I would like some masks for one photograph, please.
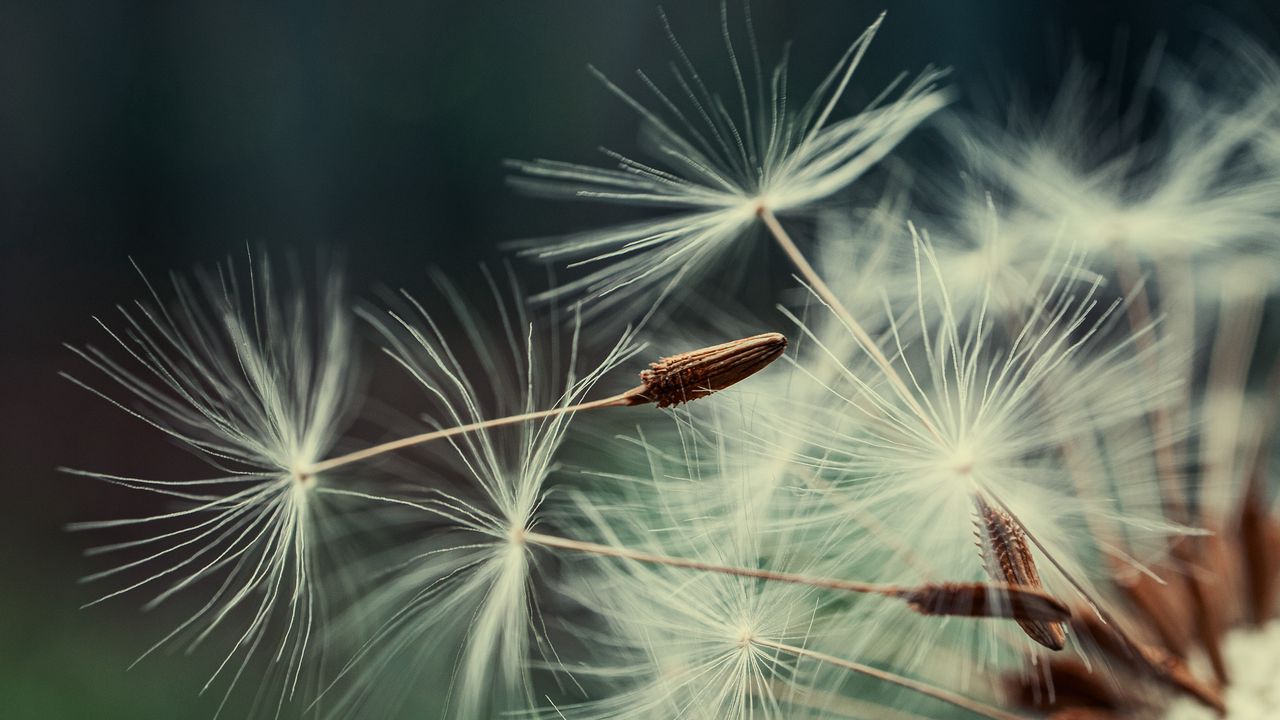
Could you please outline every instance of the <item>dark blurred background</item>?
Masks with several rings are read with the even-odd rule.
[[[597,162],[596,145],[634,151],[638,121],[584,71],[590,62],[631,88],[634,67],[661,73],[671,55],[651,0],[490,0],[360,3],[137,2],[3,0],[0,5],[0,372],[4,385],[0,525],[0,718],[117,718],[212,717],[218,696],[196,697],[215,658],[151,658],[129,673],[124,667],[168,630],[177,610],[140,614],[141,595],[78,611],[100,591],[75,580],[106,565],[80,553],[94,538],[63,532],[67,521],[137,515],[136,496],[117,488],[55,473],[59,464],[138,474],[195,473],[190,460],[147,429],[55,375],[60,370],[84,370],[60,343],[103,340],[91,318],[146,292],[128,258],[155,277],[257,248],[308,253],[315,245],[342,252],[355,290],[426,286],[425,267],[437,265],[465,280],[479,261],[498,261],[502,241],[589,227],[618,212],[522,198],[505,187],[502,159],[542,157]],[[917,72],[929,63],[951,67],[963,102],[987,88],[1017,83],[1033,98],[1048,98],[1065,59],[1074,50],[1107,71],[1130,75],[1158,37],[1175,57],[1191,56],[1207,28],[1237,25],[1275,49],[1280,3],[1087,0],[759,0],[752,4],[767,63],[793,39],[792,87],[812,87],[852,39],[889,3],[889,17],[855,80],[849,110],[903,71]],[[718,1],[668,3],[675,30],[703,68],[720,64]]]

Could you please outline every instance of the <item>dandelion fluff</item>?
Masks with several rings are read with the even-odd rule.
[[[264,256],[241,278],[229,263],[190,279],[173,275],[174,303],[165,304],[153,289],[151,301],[120,308],[120,330],[98,321],[124,359],[92,345],[71,349],[118,388],[119,393],[100,389],[97,383],[66,376],[193,453],[216,472],[200,480],[152,479],[98,471],[66,470],[138,492],[153,494],[173,502],[173,509],[135,518],[76,523],[72,529],[132,531],[126,540],[92,549],[91,555],[129,553],[138,557],[84,579],[95,582],[114,578],[119,586],[90,605],[132,592],[153,591],[150,609],[183,592],[203,596],[200,607],[152,649],[174,640],[193,650],[218,632],[228,631],[234,643],[206,686],[229,674],[228,695],[255,655],[270,656],[273,670],[282,673],[279,703],[292,696],[301,680],[303,662],[316,643],[328,599],[319,586],[321,549],[333,509],[316,492],[332,480],[306,471],[331,449],[350,412],[353,371],[351,327],[340,275],[321,271],[316,293],[279,281]]]
[[[579,234],[557,242],[530,241],[524,253],[548,261],[566,260],[595,269],[552,294],[586,293],[597,299],[590,312],[600,313],[632,297],[661,298],[688,285],[757,223],[762,212],[781,214],[805,208],[849,186],[892,150],[909,132],[946,103],[945,95],[934,88],[940,74],[931,70],[908,84],[896,99],[886,100],[892,87],[854,117],[834,119],[835,110],[882,20],[877,20],[849,48],[806,103],[797,109],[790,104],[786,58],[765,78],[759,59],[753,56],[749,72],[743,68],[728,27],[727,11],[723,9],[725,47],[737,84],[736,98],[723,98],[709,90],[667,25],[679,62],[673,66],[677,90],[670,94],[642,72],[639,79],[655,98],[649,106],[608,79],[604,84],[643,118],[655,161],[651,164],[610,152],[619,165],[614,170],[547,160],[514,163],[517,185],[544,194],[617,204],[657,206],[670,212],[653,219]],[[748,47],[755,51],[754,29],[747,18]]]
[[[1070,282],[1078,257],[1046,276],[1042,303],[1031,311],[1022,326],[1006,331],[996,327],[986,305],[980,306],[971,321],[961,321],[948,301],[947,282],[930,254],[922,250],[919,283],[937,283],[937,305],[921,304],[916,345],[909,346],[895,333],[896,365],[919,399],[917,410],[886,390],[884,383],[858,356],[840,357],[825,349],[820,337],[808,332],[813,346],[841,367],[837,377],[820,380],[827,389],[826,401],[795,414],[810,419],[793,430],[810,444],[800,461],[824,473],[851,500],[903,537],[911,556],[884,566],[882,580],[902,582],[906,578],[965,580],[992,574],[991,552],[1004,556],[983,516],[990,510],[1009,517],[1009,530],[1026,534],[1027,563],[1049,567],[1045,581],[1053,592],[1096,598],[1101,595],[1089,572],[1093,550],[1082,550],[1092,523],[1123,524],[1139,534],[1169,535],[1181,532],[1152,507],[1132,508],[1132,514],[1119,513],[1105,495],[1080,487],[1063,455],[1082,441],[1141,421],[1156,403],[1168,402],[1177,383],[1166,375],[1146,373],[1142,351],[1129,339],[1109,346],[1103,342],[1114,306],[1099,305],[1096,284],[1081,288]],[[1136,452],[1150,453],[1156,442],[1149,434],[1135,434]],[[1149,476],[1112,478],[1118,484],[1147,481]],[[929,643],[899,645],[908,653]],[[922,316],[929,309],[942,315],[934,321]],[[983,651],[970,655],[982,664]]]
[[[1032,120],[1028,113],[1016,114],[1005,130],[974,121],[960,132],[957,144],[980,179],[1009,199],[1006,224],[1016,225],[1025,241],[1042,243],[1056,237],[1067,237],[1091,253],[1096,263],[1195,258],[1199,262],[1255,246],[1261,238],[1272,236],[1277,190],[1273,178],[1245,159],[1263,134],[1269,112],[1256,106],[1230,107],[1223,101],[1190,93],[1189,84],[1172,79],[1158,84],[1155,79],[1159,56],[1153,54],[1131,106],[1120,108],[1099,89],[1099,79],[1079,62],[1072,65],[1044,118]],[[1160,90],[1161,125],[1155,138],[1141,135],[1142,119],[1154,90]]]
[[[350,711],[381,699],[369,690],[401,666],[438,669],[440,659],[454,661],[450,689],[435,688],[431,695],[456,718],[484,717],[533,704],[527,662],[535,652],[555,658],[543,631],[533,583],[538,558],[523,538],[538,526],[557,452],[573,413],[567,412],[508,427],[486,428],[448,438],[447,471],[423,478],[425,487],[376,496],[377,500],[421,510],[421,538],[404,548],[407,557],[387,573],[379,589],[368,598],[369,607],[381,608],[388,617],[344,673],[351,689],[344,692],[338,706]],[[626,336],[607,353],[600,365],[579,373],[576,329],[567,359],[539,349],[554,346],[540,323],[531,322],[520,305],[510,311],[495,280],[488,279],[497,307],[496,332],[480,322],[478,313],[443,275],[435,276],[443,297],[469,343],[451,346],[434,313],[406,294],[400,310],[365,313],[385,340],[387,351],[420,383],[432,410],[425,417],[434,428],[467,425],[502,415],[578,405],[604,374],[632,355],[637,348]]]
[[[822,638],[847,636],[831,626],[843,622],[843,598],[810,585],[767,581],[737,575],[599,558],[587,560],[580,577],[565,588],[608,622],[609,634],[594,634],[593,661],[573,674],[583,684],[597,679],[613,690],[600,699],[555,708],[545,716],[577,718],[732,718],[855,717],[924,705],[940,715],[960,707],[990,717],[1009,717],[999,711],[897,673],[863,664],[843,650],[826,654],[815,648],[830,646]],[[555,520],[572,528],[574,536],[599,536],[606,544],[737,567],[821,577],[851,567],[866,567],[863,550],[819,494],[795,493],[782,482],[771,495],[739,464],[719,469],[721,433],[685,428],[682,456],[675,457],[640,439],[651,463],[647,477],[619,478],[610,502],[582,496]],[[882,705],[895,695],[875,688],[880,683],[920,698]],[[844,694],[852,675],[868,681],[860,696]],[[722,513],[739,521],[724,524]]]

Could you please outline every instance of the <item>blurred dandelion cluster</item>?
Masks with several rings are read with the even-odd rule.
[[[1226,33],[1186,65],[1152,53],[1137,90],[1122,100],[1090,67],[1072,66],[1047,110],[1009,104],[998,118],[955,110],[945,71],[927,68],[880,89],[855,113],[843,101],[862,64],[875,62],[876,18],[815,86],[793,87],[786,50],[769,65],[746,9],[722,12],[723,55],[705,75],[660,13],[675,58],[662,77],[641,72],[629,84],[597,72],[606,89],[638,114],[644,130],[638,153],[607,151],[605,168],[543,159],[512,162],[514,186],[555,198],[656,209],[639,220],[551,239],[518,241],[516,255],[558,267],[569,281],[530,293],[508,272],[487,272],[478,291],[437,273],[431,289],[353,304],[334,263],[292,261],[282,270],[260,255],[173,279],[102,327],[106,345],[71,348],[89,367],[68,377],[198,456],[210,469],[202,478],[148,478],[117,469],[67,472],[165,498],[163,514],[85,521],[74,528],[112,537],[90,553],[118,559],[87,580],[108,586],[94,602],[146,592],[151,606],[187,596],[191,613],[152,647],[206,648],[217,659],[206,689],[250,693],[261,716],[494,718],[1266,718],[1280,716],[1280,624],[1276,623],[1280,541],[1272,452],[1280,377],[1275,351],[1259,341],[1280,276],[1280,63],[1241,35]],[[735,273],[755,251],[788,265],[794,279],[769,323],[738,310],[737,300],[766,286],[748,275],[712,294],[707,278]],[[359,365],[362,328],[422,390],[418,397],[369,399]],[[930,136],[945,160],[925,175],[890,153],[912,132]]]

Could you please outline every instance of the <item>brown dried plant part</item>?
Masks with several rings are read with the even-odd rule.
[[[653,402],[661,409],[689,402],[727,388],[762,370],[782,355],[787,346],[786,337],[779,333],[764,333],[758,335],[671,356],[662,358],[640,373],[643,384],[626,394],[632,405]]]
[[[1239,545],[1237,551],[1244,561],[1240,570],[1244,586],[1242,599],[1247,620],[1255,626],[1261,626],[1273,617],[1280,592],[1280,523],[1271,511],[1268,488],[1272,441],[1277,435],[1277,422],[1280,418],[1280,357],[1276,357],[1269,372],[1264,397],[1269,399],[1256,423],[1256,431],[1250,443],[1252,447],[1242,475],[1248,480],[1235,519],[1235,538]]]
[[[1117,718],[1141,716],[1154,709],[1152,695],[1144,690],[1145,683],[1158,683],[1190,697],[1221,714],[1226,711],[1219,688],[1207,685],[1195,678],[1182,660],[1161,648],[1136,642],[1130,635],[1111,624],[1103,622],[1096,613],[1080,607],[1073,615],[1071,625],[1077,635],[1086,639],[1108,661],[1106,666],[1096,664],[1090,667],[1077,658],[1059,658],[1050,660],[1044,673],[1022,673],[1006,676],[1005,687],[1017,705],[1046,714],[1050,718]]]
[[[1190,599],[1186,580],[1171,564],[1165,563],[1150,568],[1150,573],[1136,572],[1128,566],[1122,566],[1113,558],[1113,575],[1117,586],[1129,600],[1142,622],[1150,627],[1155,636],[1173,654],[1185,658],[1195,639],[1194,622],[1195,614]]]
[[[1195,699],[1219,713],[1225,713],[1224,701],[1219,690],[1203,683],[1194,676],[1184,661],[1163,648],[1137,642],[1127,633],[1113,624],[1104,623],[1095,613],[1084,610],[1073,613],[1072,626],[1081,636],[1088,636],[1102,653],[1109,659],[1139,676],[1168,686]]]
[[[1072,657],[1058,657],[1050,660],[1045,670],[1013,673],[1005,676],[1004,687],[1011,700],[1019,706],[1049,713],[1049,717],[1056,718],[1072,711],[1104,713],[1098,717],[1119,716],[1135,708],[1126,696],[1123,688],[1084,664],[1080,659]],[[1080,717],[1092,717],[1086,714]]]
[[[1064,709],[1053,713],[1048,716],[1047,720],[1122,720],[1130,716],[1126,714],[1120,714],[1105,710],[1090,708],[1073,707]]]
[[[978,495],[973,498],[977,511],[977,521],[984,562],[990,575],[1012,585],[1043,591],[1043,586],[1024,531],[1005,511],[994,508]],[[1061,622],[1024,619],[1018,619],[1018,624],[1030,638],[1045,647],[1056,651],[1064,648],[1066,639],[1065,625]]]
[[[1022,622],[1059,622],[1069,620],[1071,609],[1059,599],[1042,591],[1026,587],[1003,584],[979,583],[944,583],[927,585],[905,591],[900,595],[914,611],[926,615],[935,615],[1013,619]]]
[[[1277,601],[1278,581],[1280,577],[1280,525],[1270,513],[1262,496],[1251,488],[1250,492],[1243,500],[1239,519],[1238,536],[1244,565],[1243,574],[1245,579],[1248,621],[1256,626],[1261,626],[1271,619]]]
[[[1232,563],[1228,560],[1221,534],[1216,532],[1206,537],[1183,537],[1173,547],[1173,557],[1180,562],[1185,571],[1194,619],[1193,623],[1200,646],[1205,651],[1218,682],[1225,685],[1229,680],[1221,642],[1231,621],[1233,594]]]

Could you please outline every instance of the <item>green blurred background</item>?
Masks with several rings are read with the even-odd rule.
[[[80,554],[95,539],[62,531],[68,521],[137,515],[136,495],[53,471],[58,464],[150,476],[195,477],[191,459],[101,401],[57,378],[57,370],[82,369],[59,344],[101,338],[91,318],[146,292],[127,258],[155,277],[244,252],[245,244],[273,251],[321,246],[341,252],[358,293],[379,285],[425,288],[425,267],[436,264],[465,279],[479,261],[497,261],[501,241],[589,227],[618,212],[523,199],[505,187],[502,159],[542,157],[597,162],[596,145],[634,150],[637,119],[584,71],[589,62],[628,85],[637,66],[661,73],[670,56],[652,0],[490,0],[360,3],[141,2],[2,0],[0,14],[0,326],[4,411],[0,549],[0,718],[211,718],[219,695],[196,696],[216,658],[153,656],[128,673],[125,666],[169,629],[182,608],[140,614],[141,595],[78,611],[98,591],[75,580],[105,565]],[[951,66],[966,103],[986,88],[1016,82],[1033,98],[1045,98],[1071,49],[1119,75],[1131,74],[1153,40],[1163,36],[1175,58],[1190,55],[1203,29],[1232,23],[1275,49],[1280,8],[1274,1],[1205,3],[1142,0],[761,0],[753,4],[766,61],[773,61],[783,41],[794,39],[792,87],[810,87],[886,3],[890,14],[856,79],[848,110],[896,76],[932,64]],[[682,42],[709,68],[720,61],[717,1],[671,2],[667,8]]]

